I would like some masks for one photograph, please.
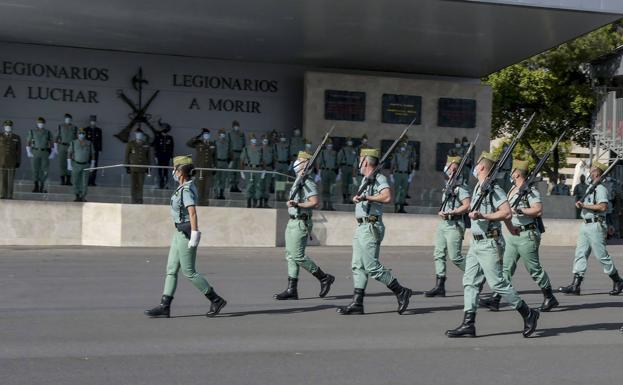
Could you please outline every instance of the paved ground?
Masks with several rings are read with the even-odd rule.
[[[444,331],[457,325],[462,317],[462,295],[459,272],[450,267],[448,298],[426,299],[420,293],[433,285],[433,270],[429,248],[384,248],[382,259],[403,282],[419,292],[412,299],[411,311],[401,316],[395,313],[395,299],[382,285],[371,281],[366,300],[367,316],[337,316],[334,307],[347,303],[353,290],[349,274],[350,248],[309,248],[309,252],[325,270],[337,275],[336,285],[327,299],[315,298],[318,288],[314,278],[303,273],[299,301],[274,302],[271,295],[286,286],[282,249],[202,249],[197,266],[229,302],[222,316],[210,320],[203,316],[209,304],[187,281],[181,279],[170,319],[147,319],[141,312],[159,302],[166,253],[164,249],[72,248],[0,248],[0,381],[1,385],[26,384],[353,384],[620,384],[623,379],[623,336],[618,330],[623,323],[623,297],[609,297],[611,283],[593,258],[590,262],[582,297],[559,296],[562,306],[556,311],[542,315],[538,333],[528,340],[521,337],[522,318],[508,307],[499,313],[480,311],[477,316],[477,339],[453,340],[444,336]],[[542,258],[555,286],[569,282],[571,248],[544,248]],[[540,305],[541,295],[522,267],[516,275],[515,284],[531,305]],[[610,250],[623,271],[623,246],[611,246]]]

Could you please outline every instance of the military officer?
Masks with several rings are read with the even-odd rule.
[[[394,184],[395,194],[395,204],[394,213],[407,213],[404,209],[405,201],[408,190],[408,179],[411,172],[412,164],[411,157],[408,151],[407,142],[403,141],[400,145],[397,152],[394,153],[391,163],[391,167],[392,173],[390,178]]]
[[[528,195],[519,202],[517,208],[512,209],[512,219],[504,221],[511,235],[505,238],[506,243],[503,260],[503,274],[506,280],[511,281],[519,259],[521,259],[532,278],[540,287],[544,296],[544,300],[539,310],[546,312],[551,310],[559,304],[553,293],[549,277],[541,265],[538,252],[541,236],[536,220],[542,213],[542,206],[540,194],[536,187],[532,186]],[[519,190],[526,180],[528,173],[528,161],[514,159],[511,176],[514,184],[508,194],[509,203],[512,207],[519,198]],[[500,295],[496,293],[490,298],[480,302],[494,311],[499,310]]]
[[[137,129],[134,135],[135,139],[128,142],[126,146],[125,157],[125,164],[134,165],[140,165],[145,166],[149,165],[152,158],[150,154],[150,145],[146,140],[146,136],[141,129]],[[145,177],[149,170],[147,167],[127,167],[127,171],[131,176],[131,199],[132,203],[139,204],[143,204],[143,189]]]
[[[353,146],[353,140],[349,136],[346,141],[346,145],[339,150],[338,157],[339,172],[337,179],[341,180],[342,203],[345,204],[351,203],[349,197],[352,193],[353,185],[353,179],[354,171],[356,167],[358,158],[356,149]]]
[[[319,165],[321,182],[322,182],[322,192],[323,210],[335,211],[332,200],[332,194],[335,186],[337,174],[337,154],[333,147],[332,140],[328,140],[324,148],[320,153]]]
[[[305,146],[306,140],[302,137],[300,129],[296,128],[293,131],[293,136],[290,141],[290,158],[292,162],[295,160],[299,152],[305,150]]]
[[[590,171],[591,180],[598,184],[594,190],[582,201],[578,200],[575,205],[582,210],[581,214],[583,221],[577,241],[573,269],[573,280],[570,285],[561,287],[557,290],[566,294],[580,295],[580,287],[587,269],[587,259],[592,251],[602,266],[603,270],[613,280],[613,288],[608,294],[613,295],[619,295],[623,289],[623,282],[611,258],[606,249],[606,235],[607,229],[605,221],[605,215],[608,205],[608,192],[602,181],[602,175],[608,166],[599,162],[593,162]]]
[[[5,120],[3,125],[4,131],[0,136],[0,199],[13,199],[13,188],[14,184],[15,170],[20,167],[21,161],[21,140],[20,136],[13,132],[13,121],[9,120]]]
[[[67,154],[67,168],[71,173],[71,183],[72,181],[75,197],[75,202],[86,202],[85,197],[87,192],[88,178],[84,170],[88,167],[95,167],[94,147],[92,143],[86,139],[86,130],[82,128],[78,130],[78,138],[70,142]]]
[[[360,139],[360,143],[357,149],[357,153],[360,153],[362,149],[365,149],[370,148],[368,141],[367,133],[366,135],[365,132]],[[357,171],[353,177],[353,182],[355,186],[355,188],[361,184],[362,178],[358,171]],[[358,165],[354,166],[358,168]]]
[[[240,169],[247,170],[258,171],[262,169],[262,157],[263,159],[262,148],[258,145],[256,135],[251,135],[248,146],[245,146],[242,151],[240,161]],[[257,207],[261,196],[261,172],[249,172],[245,173],[241,172],[240,175],[246,182],[246,188],[247,208]]]
[[[34,187],[33,192],[37,192],[42,193],[47,192],[44,187],[48,175],[49,163],[56,156],[58,145],[53,142],[52,133],[45,128],[45,118],[39,117],[36,124],[36,128],[29,131],[26,144],[27,156],[31,159]]]
[[[440,218],[437,228],[433,253],[435,266],[436,280],[435,288],[425,292],[425,297],[434,297],[436,296],[445,297],[446,263],[448,257],[461,271],[465,271],[465,259],[461,252],[465,229],[464,217],[470,209],[471,197],[466,181],[459,176],[458,184],[452,192],[448,191],[449,186],[446,184],[442,197],[442,206],[438,214]],[[457,171],[462,158],[457,156],[448,156],[444,172],[449,181]]]
[[[267,136],[264,136],[262,140],[262,162],[265,173],[262,173],[260,178],[261,190],[261,195],[259,207],[264,208],[271,208],[268,204],[273,181],[273,174],[269,172],[274,171],[275,157],[276,157],[274,144],[273,146]]]
[[[274,149],[276,159],[276,171],[282,174],[288,174],[289,170],[290,160],[290,145],[284,133],[280,133],[279,142],[275,144]],[[281,175],[277,175],[277,180],[282,181],[287,181],[286,177]],[[280,198],[282,197],[278,197],[279,200],[284,200]]]
[[[358,224],[353,239],[352,270],[353,274],[354,294],[352,302],[348,305],[337,309],[338,313],[344,315],[364,313],[363,301],[369,276],[386,285],[396,296],[398,303],[398,313],[402,314],[407,308],[413,290],[401,286],[388,269],[379,262],[380,245],[384,237],[385,229],[382,219],[382,204],[391,202],[391,189],[384,174],[378,173],[373,184],[368,187],[363,194],[354,196],[353,201],[355,205],[355,216]],[[361,149],[359,163],[359,171],[364,177],[369,177],[378,164],[380,155],[379,149]]]
[[[216,160],[216,145],[211,139],[211,134],[209,128],[203,128],[201,133],[195,137],[191,138],[186,145],[196,150],[195,163],[198,168],[214,168]],[[202,206],[208,206],[209,204],[210,192],[212,187],[213,175],[214,171],[202,170],[195,170],[196,174],[196,185],[198,193],[198,204]]]
[[[559,175],[559,183],[556,184],[553,188],[551,192],[551,195],[556,195],[569,196],[570,194],[570,189],[568,185],[566,183],[566,179],[564,175]]]
[[[500,262],[504,241],[502,237],[500,221],[504,221],[511,218],[511,210],[504,191],[495,183],[493,190],[483,201],[478,211],[470,211],[472,241],[465,262],[465,270],[463,278],[464,294],[464,320],[457,328],[445,331],[448,337],[476,337],[475,320],[481,283],[484,278],[494,292],[502,295],[520,314],[524,321],[523,337],[528,337],[535,331],[540,314],[538,310],[530,308],[521,298],[510,282],[504,277]],[[484,182],[489,172],[496,160],[490,153],[483,151],[478,160],[474,169],[478,182],[474,189],[472,202],[478,201],[480,193],[480,184]]]
[[[580,175],[580,182],[574,187],[573,191],[573,195],[576,202],[581,200],[581,199],[584,195],[588,187],[588,185],[586,182],[586,176],[584,175]],[[581,219],[581,209],[576,207],[576,219]]]
[[[246,144],[245,134],[241,130],[239,122],[234,120],[232,123],[232,130],[228,134],[228,138],[232,154],[232,160],[230,168],[236,168],[241,162],[241,156],[242,150]],[[232,172],[230,176],[230,181],[231,185],[230,192],[241,192],[238,185],[240,181],[238,173]]]
[[[174,153],[174,138],[169,134],[171,127],[167,124],[163,130],[156,133],[154,140],[152,144],[154,148],[155,159],[158,166],[169,166],[169,165]],[[168,182],[168,177],[170,173],[169,168],[158,168],[159,184],[159,188],[164,189]]]
[[[198,220],[196,207],[197,203],[197,192],[192,177],[194,169],[191,156],[178,156],[173,159],[173,179],[179,184],[171,198],[171,214],[176,230],[173,237],[167,261],[166,274],[162,298],[160,305],[145,311],[146,315],[153,318],[160,317],[170,318],[170,306],[177,287],[177,277],[181,268],[182,273],[211,303],[210,310],[206,313],[206,317],[215,317],[227,303],[223,298],[218,295],[203,275],[197,272],[195,267],[197,248],[201,238],[201,233],[198,226]]]
[[[86,129],[86,139],[92,143],[94,150],[95,167],[99,167],[99,155],[103,148],[103,137],[101,128],[97,127],[97,115],[91,115],[89,119],[89,125]],[[88,186],[96,186],[96,180],[97,170],[94,170],[89,173],[89,179]]]
[[[288,286],[286,290],[273,296],[277,300],[298,300],[298,295],[297,287],[300,267],[311,273],[320,283],[320,297],[326,297],[335,279],[333,275],[324,273],[310,257],[306,255],[307,240],[312,231],[312,210],[318,207],[319,202],[316,184],[308,177],[302,187],[297,189],[298,179],[290,189],[290,196],[294,195],[294,199],[287,202],[289,219],[285,232],[286,250],[286,258],[288,269]],[[294,171],[299,179],[302,175],[306,164],[312,156],[308,152],[300,151],[294,165]]]
[[[64,116],[64,122],[58,126],[56,139],[60,170],[61,185],[71,185],[70,178],[70,173],[67,167],[67,154],[70,143],[77,138],[77,127],[72,122],[72,115],[67,112]]]
[[[220,169],[225,169],[229,168],[229,164],[233,158],[229,140],[227,139],[227,135],[224,129],[222,127],[219,131],[217,140],[215,141],[216,155],[216,167]],[[228,181],[230,177],[230,173],[223,171],[217,171],[215,177],[215,189],[217,192],[217,199],[221,200],[225,199],[224,192],[225,189],[228,185]]]

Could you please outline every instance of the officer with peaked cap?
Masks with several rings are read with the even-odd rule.
[[[49,130],[45,128],[45,118],[39,117],[36,124],[36,128],[29,131],[26,144],[27,155],[31,160],[33,179],[34,185],[33,192],[37,193],[42,193],[46,192],[44,186],[47,179],[49,167],[49,161],[53,159],[57,153],[57,144],[53,142],[52,134]]]
[[[324,148],[321,150],[319,158],[319,164],[322,192],[323,210],[328,210],[333,211],[336,209],[333,206],[332,197],[335,186],[337,174],[337,154],[333,147],[332,140],[328,140]]]
[[[74,193],[76,197],[74,201],[79,202],[84,202],[87,191],[88,181],[88,176],[84,170],[88,167],[95,167],[94,149],[92,143],[86,139],[86,131],[83,127],[78,130],[78,138],[70,142],[67,153],[67,168],[71,173],[71,181],[73,185]]]
[[[93,145],[94,153],[95,167],[99,167],[99,155],[103,149],[103,140],[102,129],[97,126],[97,115],[91,115],[89,119],[89,124],[86,128],[86,139],[90,141]],[[89,173],[89,177],[88,186],[96,186],[96,182],[97,170],[94,170]]]
[[[20,136],[13,132],[13,121],[9,120],[5,120],[3,126],[3,131],[0,135],[0,199],[13,199],[13,190],[15,175],[15,170],[20,167],[21,161],[21,140]]]
[[[190,139],[186,145],[196,150],[195,165],[199,168],[212,168],[215,166],[216,158],[216,146],[212,139],[210,130],[207,128],[203,128],[200,134]],[[209,170],[196,170],[195,181],[198,194],[198,205],[205,206],[209,205],[210,192],[213,184],[213,176],[214,172]]]
[[[273,174],[271,173],[274,169],[276,155],[274,146],[266,135],[263,135],[261,148],[262,152],[262,163],[264,172],[260,177],[260,186],[261,194],[259,207],[264,208],[270,208],[268,201],[270,197],[271,190],[274,191],[273,182]]]
[[[139,129],[134,132],[134,140],[130,140],[126,145],[125,158],[125,164],[146,166],[150,165],[151,155],[151,148],[143,131]],[[131,176],[131,201],[135,204],[143,204],[143,191],[145,176],[149,173],[149,169],[146,167],[128,167],[127,171]]]
[[[245,134],[242,130],[238,121],[234,120],[232,123],[232,130],[228,134],[228,138],[230,145],[232,153],[233,160],[231,168],[237,168],[241,161],[241,155],[243,148],[247,145],[246,141]],[[238,185],[240,181],[240,177],[238,173],[232,172],[230,176],[230,181],[231,185],[230,192],[241,192]]]
[[[64,122],[58,126],[56,141],[59,158],[60,176],[62,185],[71,185],[70,178],[70,173],[67,167],[67,154],[70,143],[77,138],[77,127],[72,122],[72,115],[67,112],[64,116]]]
[[[169,133],[171,129],[171,125],[165,124],[163,129],[161,131],[157,132],[152,143],[154,150],[155,159],[158,166],[169,166],[174,153],[175,144],[174,139]],[[158,168],[159,189],[163,189],[167,186],[170,173],[170,169],[166,168]]]
[[[220,169],[225,169],[230,168],[229,165],[233,158],[230,144],[225,131],[224,128],[220,128],[218,133],[218,137],[214,143],[216,151],[216,167]],[[225,199],[224,191],[228,185],[228,182],[231,176],[227,171],[217,171],[215,177],[215,190],[217,193],[217,199],[221,200]]]
[[[246,184],[245,193],[247,200],[247,208],[257,207],[261,197],[261,182],[262,172],[261,174],[263,156],[262,151],[262,147],[258,145],[258,141],[254,134],[252,134],[248,145],[244,147],[240,155],[240,168],[244,170],[250,170],[255,172],[240,173],[240,177],[244,179]]]

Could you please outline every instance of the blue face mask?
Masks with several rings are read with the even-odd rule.
[[[82,133],[78,135],[78,137],[80,140],[84,140],[85,138],[85,134],[82,134]]]
[[[472,174],[474,178],[477,178],[477,173],[475,168],[472,169]]]
[[[175,170],[172,171],[172,176],[175,182],[179,182],[179,177],[177,175]]]

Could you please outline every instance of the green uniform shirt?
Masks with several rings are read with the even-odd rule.
[[[382,216],[383,212],[382,208],[383,204],[376,202],[363,201],[356,204],[355,210],[355,214],[356,218],[361,218],[366,217],[370,215],[378,216]],[[376,177],[375,183],[369,186],[366,190],[363,195],[368,196],[372,196],[377,195],[383,190],[390,187],[385,176],[379,173]],[[366,178],[362,178],[362,181],[359,187],[360,189],[366,181]]]
[[[308,177],[305,181],[304,185],[295,195],[293,200],[299,203],[304,203],[311,197],[318,195],[317,185]],[[289,215],[294,215],[307,214],[309,217],[313,213],[311,208],[304,209],[302,208],[289,207],[288,210]],[[298,177],[290,191],[290,197],[295,189],[298,182]]]
[[[275,145],[276,160],[281,163],[289,163],[290,157],[290,147],[287,141],[285,142],[280,142],[276,144]]]
[[[274,146],[269,144],[267,145],[262,145],[262,159],[265,169],[272,169],[274,165],[274,157],[275,159]]]
[[[606,187],[601,183],[596,186],[596,188],[584,199],[583,203],[592,205],[602,203],[608,203],[608,193]],[[581,211],[581,217],[584,219],[591,219],[597,217],[604,217],[606,213],[599,213],[592,210],[587,209],[583,208]]]
[[[84,164],[90,162],[94,157],[94,152],[92,143],[88,140],[81,141],[77,139],[72,141],[71,142],[68,151],[68,158],[73,160],[78,163]]]
[[[521,200],[516,208],[522,209],[532,207],[537,203],[541,203],[541,197],[539,192],[533,185],[530,191],[526,198]],[[526,215],[514,214],[512,216],[512,224],[516,227],[530,224],[535,222],[536,218],[531,217]],[[518,195],[519,189],[515,189],[513,194],[509,198],[509,203],[513,208],[514,202],[518,199]]]
[[[216,152],[216,157],[218,161],[229,161],[231,158],[231,153],[230,146],[229,142],[225,139],[219,139],[215,142]]]
[[[326,169],[335,170],[337,167],[337,156],[336,151],[332,150],[328,150],[327,148],[323,149],[320,155],[320,168],[322,169]]]
[[[56,142],[60,144],[64,144],[69,145],[73,140],[77,138],[77,127],[72,124],[62,124],[58,126],[58,130],[56,138]]]
[[[211,141],[206,141],[199,139],[188,141],[187,145],[192,148],[196,149],[196,155],[194,161],[194,166],[201,168],[210,168],[214,166],[214,161],[216,154],[216,145]]]
[[[502,188],[496,184],[492,192],[488,196],[484,198],[479,210],[483,214],[495,212],[503,203],[507,201],[506,195]],[[484,235],[489,231],[495,229],[501,229],[501,225],[499,221],[495,221],[491,222],[485,219],[471,220],[471,231],[473,235]],[[472,202],[475,203],[478,199],[480,195],[480,182],[475,187]]]
[[[392,170],[402,172],[409,173],[411,166],[411,158],[409,153],[407,150],[403,151],[398,151],[393,155],[392,164]]]
[[[177,188],[171,198],[171,214],[175,223],[182,223],[190,221],[188,207],[196,205],[197,199],[197,191],[194,183],[191,179]]]
[[[244,133],[241,131],[233,131],[233,130],[228,133],[228,138],[230,145],[232,151],[241,151],[245,146],[246,142]]]
[[[338,154],[338,165],[341,167],[354,167],[358,160],[358,156],[355,148],[351,146],[346,146],[341,148]]]
[[[37,128],[30,130],[27,139],[27,145],[35,149],[41,149],[46,150],[51,149],[52,135],[50,131],[44,128],[42,129]]]
[[[263,156],[261,147],[257,146],[254,147],[250,145],[251,146],[244,147],[241,154],[241,158],[244,163],[245,167],[258,167],[262,164],[262,160]]]
[[[125,162],[126,164],[145,165],[150,165],[150,145],[146,142],[142,141],[140,142],[133,140],[127,143],[126,147]],[[147,168],[136,168],[132,171],[143,172],[147,173]]]
[[[0,169],[9,169],[18,168],[21,162],[21,141],[20,137],[16,134],[12,133],[2,133],[0,136]]]
[[[470,194],[465,184],[461,184],[455,187],[454,195],[456,196],[456,199],[451,199],[443,206],[441,211],[448,212],[457,208],[461,206],[464,199],[470,198]],[[445,188],[442,197],[442,203],[446,200],[447,192]]]

